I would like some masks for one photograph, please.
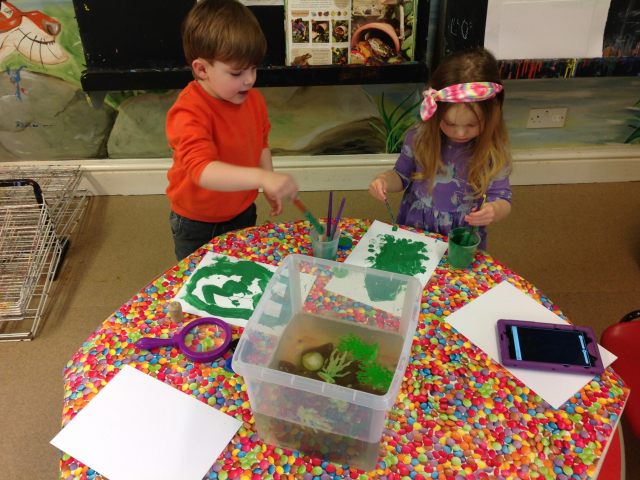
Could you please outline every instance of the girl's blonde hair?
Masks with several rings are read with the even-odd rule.
[[[467,103],[459,103],[438,102],[438,107],[433,116],[419,125],[413,144],[416,161],[422,165],[423,171],[412,174],[412,180],[421,180],[429,178],[429,188],[432,192],[437,174],[446,172],[441,157],[442,138],[444,134],[441,130],[440,125],[448,110],[457,105],[469,109],[483,126],[474,144],[470,162],[467,166],[469,193],[475,200],[484,194],[493,178],[501,172],[510,172],[511,163],[506,126],[502,114],[504,95],[504,90],[493,98],[479,102]],[[490,82],[502,85],[496,59],[489,51],[482,49],[473,49],[455,53],[443,61],[431,77],[430,87],[439,90],[457,84],[477,82]],[[478,112],[483,113],[484,121],[480,122],[481,117]]]

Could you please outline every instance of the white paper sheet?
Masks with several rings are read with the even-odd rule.
[[[125,366],[95,397],[50,443],[112,480],[138,480],[142,479],[167,480],[201,480],[241,426],[241,422],[129,366]]]
[[[609,10],[610,0],[489,0],[487,14],[484,46],[495,54],[497,59],[587,58],[602,57],[604,30]]]
[[[413,275],[420,281],[423,286],[428,282],[435,269],[442,258],[448,247],[448,243],[441,241],[416,233],[400,229],[394,232],[391,225],[378,221],[374,221],[367,232],[360,241],[347,258],[344,263],[372,268],[372,262],[369,258],[379,253],[380,241],[379,235],[390,235],[396,239],[405,239],[412,242],[424,244],[426,249],[429,260],[422,262],[423,272]],[[368,252],[371,244],[374,247],[375,253]],[[398,269],[395,273],[401,273]],[[382,270],[391,271],[385,268]],[[362,301],[366,301],[363,297]]]
[[[500,359],[497,326],[498,319],[507,319],[562,324],[567,322],[508,282],[502,282],[449,316],[446,321],[500,365]],[[559,409],[568,399],[592,380],[593,375],[586,375],[539,371],[517,368],[505,367],[522,382],[539,395],[555,409]],[[617,357],[598,344],[601,361],[606,369]]]
[[[350,272],[347,276],[340,278],[334,275],[326,286],[327,290],[347,297],[352,300],[364,303],[385,312],[391,313],[393,315],[401,315],[405,296],[405,290],[400,291],[393,301],[375,301],[371,299],[365,286],[365,277],[364,273],[358,272]]]
[[[250,275],[243,277],[242,266],[229,267],[229,263],[234,264],[255,264],[259,272],[264,272],[264,268],[270,273],[269,278],[276,271],[277,267],[267,264],[242,260],[233,257],[207,252],[190,277],[184,284],[174,299],[181,303],[184,312],[193,314],[203,317],[217,317],[231,324],[241,327],[246,327],[255,305],[263,293],[263,289],[259,286],[259,279]],[[210,294],[204,295],[202,287],[218,287],[218,293],[213,294],[213,301]],[[228,296],[220,293],[224,287],[234,286],[238,292]],[[229,271],[236,269],[238,274]]]

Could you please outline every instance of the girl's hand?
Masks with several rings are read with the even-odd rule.
[[[490,224],[494,222],[496,213],[495,208],[494,202],[489,202],[491,203],[486,203],[480,211],[476,211],[478,207],[474,207],[471,214],[465,216],[465,221],[473,226],[485,226]]]
[[[267,198],[271,197],[281,201],[284,198],[290,197],[296,194],[299,189],[295,180],[291,175],[272,172],[273,171],[264,171],[264,174],[262,183],[262,187],[265,193],[268,194]]]
[[[388,183],[385,173],[377,175],[371,183],[369,189],[371,195],[375,198],[383,202],[386,200],[386,195]]]
[[[282,213],[283,208],[282,207],[282,201],[273,197],[265,191],[263,191],[263,193],[265,197],[271,208],[270,215],[272,216],[276,216]]]

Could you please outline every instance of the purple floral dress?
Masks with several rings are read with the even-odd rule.
[[[446,235],[454,228],[468,225],[463,218],[472,211],[473,206],[479,206],[479,201],[473,201],[467,193],[467,177],[465,173],[465,167],[470,157],[467,147],[476,140],[464,143],[451,142],[447,137],[443,138],[441,154],[446,173],[437,177],[433,191],[429,194],[429,179],[414,181],[410,179],[412,173],[423,171],[422,167],[415,159],[412,145],[416,130],[412,128],[404,142],[400,156],[393,170],[400,176],[405,191],[397,217],[396,223]],[[502,199],[511,202],[511,190],[507,173],[495,177],[488,187],[486,203]],[[478,248],[486,251],[487,239],[486,227],[479,227],[478,232],[482,238]]]

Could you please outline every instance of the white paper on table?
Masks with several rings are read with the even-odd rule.
[[[603,56],[603,37],[611,0],[489,0],[487,12],[484,47],[494,53],[497,59],[589,58]]]
[[[239,294],[228,297],[217,294],[213,296],[216,305],[232,312],[233,310],[245,312],[254,310],[254,301],[257,302],[264,292],[258,284],[258,279],[253,279],[248,285],[243,281],[240,275],[219,275],[215,273],[215,266],[219,261],[235,263],[246,262],[254,263],[264,268],[273,274],[278,268],[274,266],[257,262],[253,262],[211,252],[207,252],[190,276],[185,282],[175,297],[175,301],[180,301],[184,312],[204,317],[214,316],[239,327],[246,327],[250,316],[245,314],[240,318],[229,315],[208,312],[193,304],[187,290],[200,270],[204,268],[211,268],[211,275],[199,282],[192,294],[205,303],[210,304],[203,296],[203,286],[211,285],[221,287],[228,282],[233,281],[246,284],[249,295]]]
[[[406,239],[418,243],[424,243],[428,253],[429,260],[424,262],[422,265],[425,271],[414,276],[420,281],[422,286],[426,285],[446,251],[448,247],[448,243],[434,239],[430,237],[416,233],[401,229],[393,231],[392,226],[382,222],[374,221],[367,232],[353,250],[344,263],[371,268],[372,263],[368,258],[375,254],[369,252],[369,245],[374,241],[379,244],[378,235],[390,235],[397,239]],[[362,301],[367,302],[363,297]]]
[[[142,479],[167,480],[201,480],[237,432],[242,422],[221,412],[174,388],[129,366],[125,366],[49,443],[112,480],[138,480]],[[159,454],[159,444],[162,451],[169,454]]]
[[[394,300],[386,301],[375,301],[371,299],[365,286],[365,274],[361,272],[352,272],[345,277],[340,278],[334,275],[325,287],[329,291],[347,297],[352,300],[369,305],[379,310],[398,316],[402,314],[406,289],[403,288],[396,296]]]
[[[569,323],[508,282],[504,281],[491,289],[447,317],[446,322],[493,359],[496,363],[500,364],[500,359],[497,329],[497,320],[504,319],[562,324]],[[593,375],[531,370],[522,368],[504,367],[522,382],[557,410],[572,396],[593,379]],[[600,356],[605,369],[618,358],[598,344]]]

